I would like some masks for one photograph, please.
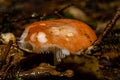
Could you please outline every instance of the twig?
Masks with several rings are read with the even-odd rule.
[[[2,67],[6,62],[6,59],[11,47],[13,43],[14,42],[10,40],[7,46],[6,46],[4,51],[3,52],[3,56],[0,56],[0,70]]]
[[[42,72],[38,71],[37,72],[35,71],[30,72],[32,71],[25,71],[23,72],[19,72],[16,76],[21,78],[24,79],[39,78],[50,77],[52,75],[50,73],[41,71]]]
[[[12,60],[13,62],[14,57],[15,56],[11,55],[10,59],[7,65],[3,68],[2,72],[4,72],[2,76],[0,77],[4,80],[5,80],[10,73],[11,73],[13,72],[8,72],[11,68],[13,65]]]
[[[118,8],[116,13],[112,19],[113,20],[110,20],[108,24],[106,26],[106,28],[105,28],[103,33],[94,44],[94,45],[99,44],[100,44],[103,39],[107,36],[107,33],[108,35],[116,23],[120,16],[120,7]]]
[[[54,11],[54,14],[61,18],[65,18],[61,15],[63,11],[73,5],[74,4],[68,4],[68,5],[61,9],[57,11]]]
[[[120,6],[117,10],[117,11],[113,17],[106,26],[106,29],[105,27],[104,31],[100,36],[93,44],[93,45],[88,48],[86,50],[79,52],[83,54],[85,54],[83,53],[88,54],[93,54],[100,49],[100,45],[103,41],[106,36],[110,33],[112,29],[115,25],[120,16]]]

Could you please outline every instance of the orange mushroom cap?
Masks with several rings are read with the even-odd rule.
[[[20,47],[25,49],[30,50],[33,52],[38,53],[40,52],[42,48],[53,47],[58,47],[63,48],[69,50],[72,54],[76,54],[79,50],[84,49],[90,46],[97,38],[95,33],[94,32],[89,26],[82,22],[77,20],[69,19],[59,19],[55,20],[51,20],[41,21],[35,22],[26,27],[25,30],[22,35],[19,42],[20,42]]]

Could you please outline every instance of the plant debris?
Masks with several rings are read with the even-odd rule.
[[[89,0],[85,1],[73,0],[68,1],[62,0],[54,0],[50,1],[38,0],[34,1],[30,0],[24,1],[26,0],[1,0],[0,3],[0,34],[8,33],[10,32],[14,34],[16,39],[17,40],[23,31],[26,25],[33,22],[41,20],[45,20],[61,18],[69,18],[76,19],[72,14],[66,12],[68,8],[73,7],[79,11],[80,10],[85,15],[86,19],[85,18],[83,19],[79,17],[76,18],[79,20],[81,20],[87,23],[95,30],[97,35],[99,36],[97,40],[92,46],[87,49],[79,51],[81,52],[79,53],[85,53],[87,54],[76,55],[72,55],[65,57],[67,58],[62,59],[62,61],[56,65],[52,64],[54,63],[54,55],[50,53],[50,54],[43,55],[45,54],[33,54],[22,50],[18,48],[18,46],[12,41],[8,41],[7,43],[9,44],[4,44],[0,41],[0,80],[33,80],[31,79],[38,80],[91,80],[119,80],[120,78],[120,48],[119,50],[120,44],[120,24],[119,20],[120,14],[119,0],[113,1],[105,0],[107,1],[95,1]],[[112,19],[111,14],[112,16],[112,14],[115,14]],[[1,37],[0,40],[4,40]],[[103,31],[103,27],[104,29],[105,27],[104,32]],[[117,12],[115,13],[116,8]]]

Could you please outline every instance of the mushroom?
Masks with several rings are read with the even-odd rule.
[[[20,36],[19,47],[22,49],[27,51],[36,53],[40,53],[44,51],[49,52],[51,49],[58,49],[58,51],[56,50],[56,52],[57,56],[56,56],[58,61],[61,61],[61,58],[63,58],[67,55],[73,54],[74,55],[78,55],[78,53],[77,52],[88,47],[97,39],[96,35],[92,29],[86,24],[83,22],[77,20],[71,19],[59,19],[55,20],[51,20],[41,21],[35,22],[27,26],[24,31],[21,37]]]

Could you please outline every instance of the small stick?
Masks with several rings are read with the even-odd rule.
[[[100,36],[93,44],[93,45],[89,47],[85,50],[80,52],[80,53],[85,54],[83,53],[88,54],[93,54],[100,49],[100,45],[106,36],[109,34],[116,23],[120,16],[120,6],[117,10],[117,11],[113,17],[106,26],[106,29],[105,27],[104,31]]]
[[[108,35],[113,28],[120,16],[120,6],[117,10],[116,14],[114,16],[109,22],[106,26],[106,28],[105,28],[103,33],[94,44],[94,45],[99,44],[100,44],[103,39],[107,36],[107,33]]]
[[[73,5],[74,4],[69,4],[63,8],[59,10],[54,12],[54,14],[61,18],[65,18],[61,15],[62,11],[63,11]]]
[[[13,43],[14,42],[10,40],[7,46],[6,46],[4,51],[3,52],[3,56],[0,56],[0,70],[2,67],[6,62],[6,59],[11,47]]]

